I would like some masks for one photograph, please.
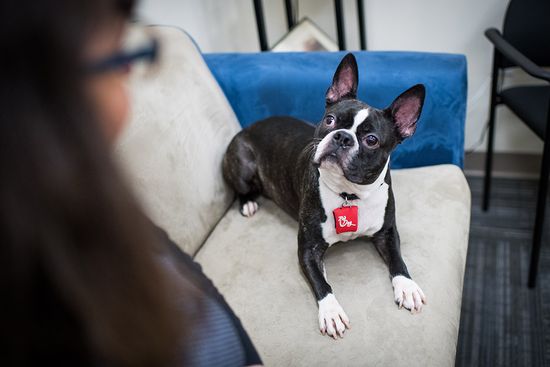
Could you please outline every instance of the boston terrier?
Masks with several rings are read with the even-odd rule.
[[[388,266],[396,304],[414,313],[420,312],[426,301],[424,293],[411,278],[400,252],[400,241],[395,218],[395,205],[389,166],[391,152],[406,138],[413,134],[424,103],[425,89],[423,85],[416,85],[400,94],[387,109],[377,109],[357,99],[358,70],[355,58],[351,53],[342,58],[326,94],[326,104],[324,116],[317,127],[290,117],[272,117],[258,122],[238,133],[229,145],[223,161],[223,173],[226,180],[239,196],[241,214],[249,218],[258,210],[257,197],[264,194],[299,222],[298,249],[299,262],[317,300],[320,332],[336,339],[343,336],[345,330],[350,328],[350,322],[328,283],[323,258],[328,247],[338,242],[367,236]]]

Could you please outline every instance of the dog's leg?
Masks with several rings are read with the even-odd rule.
[[[388,266],[391,279],[394,290],[395,303],[400,307],[404,307],[412,313],[421,312],[423,303],[426,304],[426,297],[421,289],[411,278],[400,252],[400,240],[395,224],[383,229],[373,236],[373,242],[377,250]]]
[[[242,132],[236,136],[230,144],[224,157],[223,164],[223,171],[224,177],[237,193],[240,205],[240,213],[246,217],[251,217],[256,213],[259,207],[256,200],[261,192],[261,185],[258,179],[256,159],[252,145],[246,138],[246,132]]]
[[[384,224],[381,230],[374,235],[372,240],[377,250],[387,265],[388,265],[390,276],[394,290],[395,302],[399,308],[404,307],[412,313],[416,313],[422,311],[422,305],[426,303],[426,297],[420,287],[411,278],[408,272],[407,267],[401,255],[400,248],[400,240],[395,219],[395,201],[393,193],[390,185],[388,200],[385,213]],[[388,178],[387,182],[391,182]]]
[[[240,211],[241,214],[246,217],[250,217],[254,215],[258,210],[259,208],[258,204],[256,200],[258,196],[257,194],[249,193],[250,194],[243,195],[239,195]]]
[[[300,226],[298,238],[298,243],[299,249],[298,254],[301,267],[312,288],[318,304],[319,310],[319,326],[320,330],[323,335],[327,334],[337,340],[338,336],[342,338],[345,330],[350,328],[350,322],[348,317],[334,296],[331,286],[327,283],[326,271],[323,259],[325,253],[329,245],[321,238],[315,239]]]

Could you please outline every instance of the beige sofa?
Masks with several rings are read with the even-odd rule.
[[[470,214],[470,192],[462,171],[455,166],[447,165],[392,171],[403,256],[413,277],[426,293],[429,302],[421,314],[413,315],[396,307],[387,269],[370,242],[356,241],[335,245],[327,252],[326,263],[328,277],[338,298],[351,320],[352,328],[337,342],[319,333],[316,302],[298,264],[296,239],[297,223],[267,199],[260,200],[260,211],[251,218],[241,217],[233,200],[234,196],[222,179],[221,160],[228,143],[240,128],[233,111],[190,38],[176,28],[159,27],[163,48],[159,70],[147,79],[132,80],[133,111],[131,121],[115,151],[146,211],[187,252],[193,254],[241,319],[266,364],[270,366],[454,366],[459,323]]]

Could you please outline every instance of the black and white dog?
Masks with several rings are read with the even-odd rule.
[[[420,288],[411,278],[400,253],[400,242],[395,219],[395,206],[389,167],[390,154],[400,142],[413,134],[424,102],[425,90],[424,85],[415,85],[397,97],[389,107],[383,110],[374,108],[356,99],[358,72],[355,57],[350,53],[343,58],[326,93],[326,107],[324,117],[317,127],[290,117],[273,117],[258,122],[237,134],[230,144],[223,161],[224,177],[236,191],[240,200],[242,215],[250,217],[259,209],[255,199],[261,194],[271,199],[299,222],[298,251],[301,268],[309,281],[318,302],[320,330],[336,339],[350,326],[348,317],[336,299],[327,279],[323,258],[328,247],[337,242],[350,240],[360,237],[369,237],[388,266],[396,303],[414,313],[420,312],[427,299]]]

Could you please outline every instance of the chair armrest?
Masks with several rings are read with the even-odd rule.
[[[550,72],[546,71],[537,65],[524,55],[506,40],[496,28],[492,28],[485,30],[485,35],[500,53],[509,60],[521,68],[533,77],[545,80],[550,82]]]
[[[424,83],[427,93],[424,107],[415,135],[404,141],[392,155],[392,168],[404,168],[440,164],[453,164],[463,167],[464,128],[467,90],[466,59],[461,55],[414,52],[377,52],[361,51],[354,53],[358,62],[359,72],[358,98],[374,107],[385,108],[402,92],[417,83]],[[266,52],[262,53],[228,53],[203,55],[207,64],[227,97],[243,128],[258,120],[275,115],[288,115],[314,123],[319,122],[324,114],[325,93],[331,82],[333,74],[345,52],[313,52],[279,53]]]

